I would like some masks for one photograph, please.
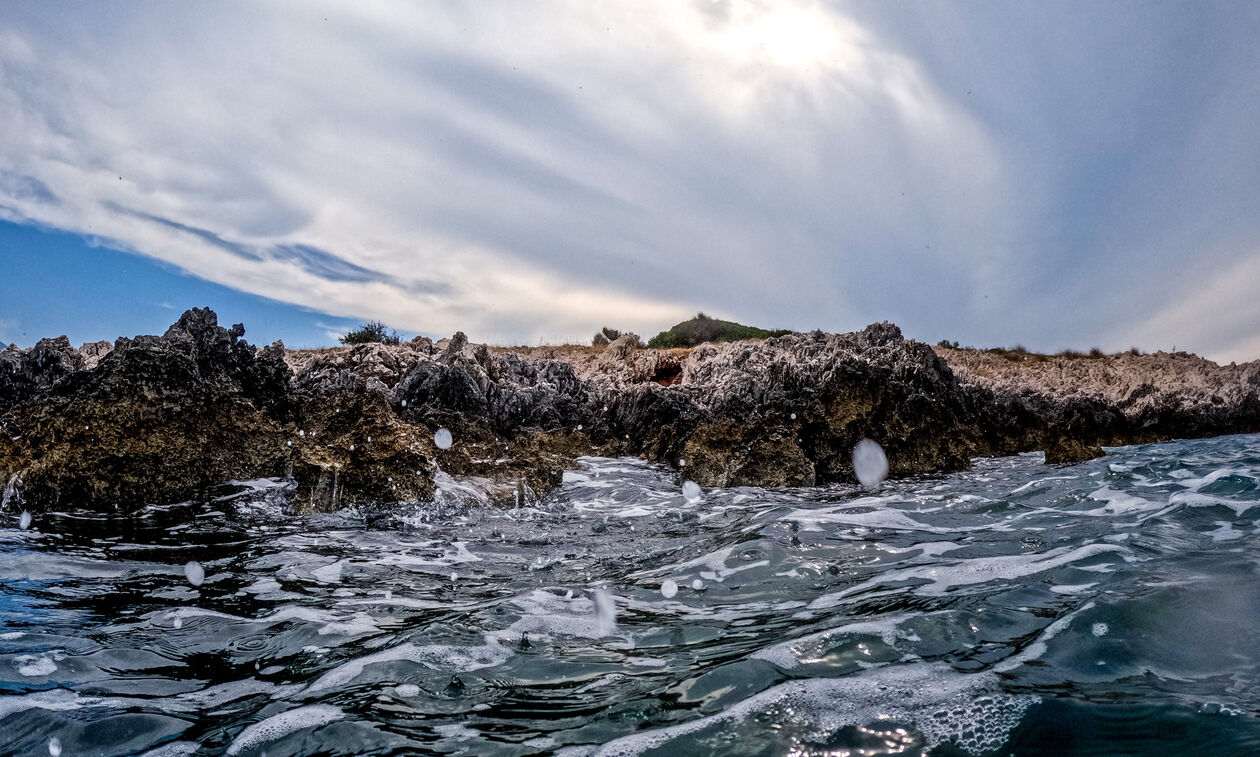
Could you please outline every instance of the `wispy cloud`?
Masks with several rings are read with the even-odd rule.
[[[629,3],[519,2],[492,5],[404,4],[372,1],[194,5],[139,3],[123,7],[23,5],[7,9],[0,55],[0,215],[95,236],[226,286],[350,319],[376,318],[410,331],[438,334],[464,329],[476,338],[531,342],[610,325],[650,332],[702,308],[771,326],[843,328],[891,317],[920,337],[1077,339],[1107,335],[1079,313],[1105,301],[1089,273],[1106,273],[1054,234],[1073,214],[1062,193],[1076,188],[1038,147],[1062,136],[1002,115],[1048,109],[1052,94],[1004,80],[1000,54],[960,62],[913,38],[873,6],[746,0]],[[1110,218],[1123,243],[1138,244],[1143,225]],[[1121,333],[1157,316],[1108,314]],[[1117,250],[1117,239],[1091,234],[1086,250]],[[1142,274],[1132,291],[1154,293],[1163,283]],[[1257,185],[1253,170],[1234,179],[1242,189]],[[1072,113],[1047,113],[1071,130]],[[959,23],[940,10],[931,23]],[[1079,267],[1056,272],[1054,259]],[[1065,309],[1064,296],[1087,303]]]
[[[25,218],[106,238],[219,283],[338,315],[378,318],[411,330],[446,333],[456,328],[529,340],[612,322],[640,328],[672,321],[699,307],[839,325],[853,318],[851,269],[871,269],[871,252],[892,255],[880,266],[912,261],[919,253],[893,254],[912,237],[963,238],[1000,221],[983,198],[1001,186],[1001,170],[980,127],[936,94],[911,61],[884,48],[845,16],[817,4],[677,4],[619,6],[507,4],[490,11],[427,5],[309,3],[206,9],[134,6],[126,12],[30,13],[5,37],[1,95],[4,163],[19,181],[46,186],[55,204],[11,193],[4,202]],[[926,204],[909,224],[897,210],[949,187],[950,208]],[[919,164],[917,175],[888,179],[905,163]]]

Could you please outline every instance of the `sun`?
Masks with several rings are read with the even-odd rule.
[[[783,66],[805,66],[828,59],[841,45],[831,18],[815,9],[785,7],[771,9],[741,20],[732,31],[733,43],[753,57],[763,56],[770,61]]]

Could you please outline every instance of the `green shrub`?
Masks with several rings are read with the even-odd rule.
[[[396,330],[390,329],[383,323],[379,321],[369,321],[358,328],[349,332],[340,338],[340,342],[344,345],[349,345],[371,343],[396,344],[400,343],[400,335]]]
[[[789,330],[768,330],[727,321],[712,318],[701,312],[695,318],[678,324],[666,331],[660,333],[647,342],[647,347],[660,349],[669,348],[692,347],[705,342],[728,342],[749,339],[761,339],[793,333]]]

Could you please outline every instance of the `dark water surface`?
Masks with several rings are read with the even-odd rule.
[[[1074,467],[1045,467],[1038,455],[980,461],[965,474],[886,483],[875,495],[844,487],[808,490],[714,489],[688,504],[671,472],[632,460],[589,459],[537,508],[494,510],[446,481],[440,502],[394,516],[348,512],[306,519],[282,516],[279,482],[249,482],[208,503],[155,509],[122,523],[71,513],[38,515],[24,532],[11,502],[0,524],[0,754],[124,755],[645,754],[1227,755],[1260,753],[1260,435],[1111,449],[1106,458]],[[192,559],[205,567],[205,583],[193,588],[183,566]]]

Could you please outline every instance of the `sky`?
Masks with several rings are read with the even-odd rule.
[[[377,318],[404,332],[507,344],[584,341],[603,324],[649,336],[699,311],[763,327],[847,331],[890,319],[912,338],[1055,351],[1066,348],[1190,350],[1222,362],[1260,359],[1260,29],[1260,4],[1252,2],[835,2],[728,0],[404,2],[0,2],[0,344],[66,333],[75,342],[162,331],[187,307],[210,305],[225,323],[243,321],[251,341],[300,347],[329,344],[357,322]]]

